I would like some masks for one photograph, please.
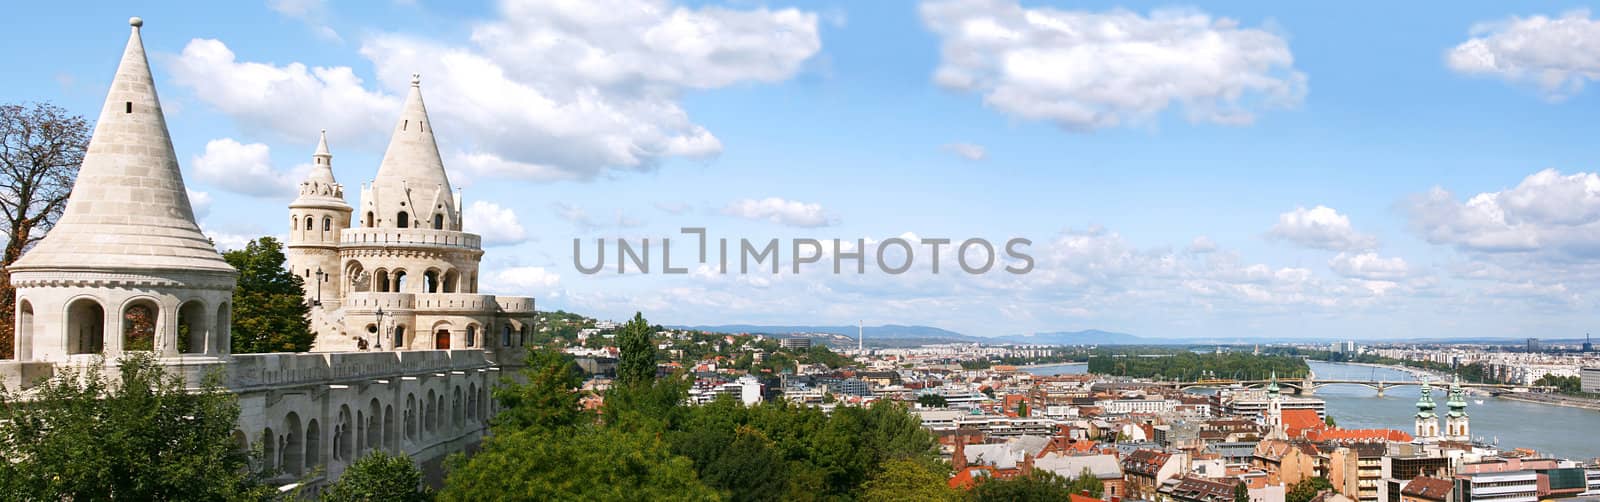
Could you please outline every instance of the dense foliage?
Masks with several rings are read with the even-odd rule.
[[[1087,471],[1082,472],[1079,477],[1071,480],[1048,471],[1037,470],[1025,476],[1019,476],[1008,479],[999,479],[989,478],[981,481],[968,493],[970,500],[981,501],[1024,501],[1047,500],[1066,500],[1070,494],[1088,492],[1091,497],[1099,498],[1103,492],[1103,483]]]
[[[641,313],[636,313],[635,317],[622,326],[617,336],[618,346],[620,353],[617,369],[616,384],[624,387],[637,385],[653,380],[657,372],[655,346],[651,339],[652,329]]]
[[[308,318],[310,306],[305,300],[302,277],[286,269],[282,245],[274,237],[262,237],[247,244],[245,248],[224,253],[225,260],[239,271],[238,283],[233,293],[232,306],[232,352],[236,354],[274,352],[302,352],[310,350],[314,337]]]
[[[0,257],[0,323],[0,358],[13,358],[13,328],[11,324],[15,316],[16,294],[9,280],[9,267],[46,235],[63,212],[91,137],[91,125],[81,116],[49,103],[0,104],[0,232],[4,232],[6,243]]]
[[[1431,361],[1394,359],[1369,353],[1354,354],[1345,352],[1299,350],[1290,348],[1283,353],[1300,356],[1312,360],[1412,367],[1459,376],[1462,381],[1474,383],[1507,383],[1510,371],[1509,367],[1489,365],[1479,362],[1456,365]]]
[[[1290,487],[1285,496],[1285,502],[1308,502],[1317,495],[1323,491],[1333,489],[1333,485],[1329,480],[1319,477],[1311,477],[1294,484]]]
[[[703,406],[686,406],[687,381],[679,376],[655,378],[655,345],[631,341],[628,327],[619,332],[628,369],[619,368],[619,379],[607,390],[600,417],[578,410],[581,383],[567,358],[547,349],[531,353],[524,383],[509,383],[495,394],[501,406],[494,433],[475,456],[453,460],[441,498],[448,500],[541,497],[554,499],[627,500],[847,500],[866,497],[870,487],[906,481],[883,478],[885,471],[902,472],[934,493],[954,494],[945,487],[946,469],[938,459],[936,441],[902,405],[884,401],[869,407],[839,407],[830,414],[780,401],[747,407],[728,397]],[[629,323],[649,328],[641,315]]]
[[[335,483],[329,485],[320,498],[325,502],[369,502],[382,501],[405,502],[425,502],[432,499],[431,491],[422,485],[422,473],[408,456],[376,450],[359,459],[343,472]]]
[[[1096,374],[1123,376],[1164,380],[1197,380],[1205,378],[1216,378],[1246,380],[1266,379],[1275,373],[1278,378],[1300,378],[1309,373],[1309,367],[1302,358],[1280,355],[1256,355],[1239,352],[1217,354],[1209,353],[1202,354],[1186,351],[1179,351],[1162,354],[1131,355],[1127,354],[1097,354],[1088,360],[1088,372]]]
[[[0,498],[7,500],[224,500],[263,499],[273,493],[251,469],[251,453],[243,449],[233,435],[239,411],[236,397],[210,378],[198,390],[186,391],[182,378],[165,373],[153,356],[138,354],[123,357],[113,378],[105,378],[103,365],[79,369],[58,365],[61,373],[31,390],[30,400],[21,400],[19,393],[9,391],[0,396],[0,452],[8,461],[0,463]]]

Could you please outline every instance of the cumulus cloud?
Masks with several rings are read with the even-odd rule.
[[[517,215],[513,210],[491,202],[478,200],[472,202],[465,210],[463,216],[464,230],[482,235],[484,245],[491,246],[518,244],[527,240],[528,236]]]
[[[213,199],[209,193],[186,189],[194,216],[198,220],[204,219],[208,215],[213,202]]]
[[[1509,82],[1534,85],[1549,99],[1558,101],[1581,91],[1586,83],[1600,76],[1600,21],[1590,19],[1590,11],[1576,10],[1555,18],[1538,15],[1526,18],[1514,16],[1504,20],[1476,25],[1471,30],[1471,38],[1446,53],[1446,64],[1454,71],[1468,75],[1498,77]]]
[[[1600,175],[1588,172],[1565,175],[1554,169],[1546,169],[1526,177],[1516,187],[1502,191],[1479,193],[1460,202],[1450,191],[1437,187],[1424,194],[1415,196],[1405,205],[1412,229],[1431,243],[1449,245],[1465,251],[1488,253],[1519,252],[1537,252],[1560,257],[1589,257],[1600,254]]]
[[[550,290],[560,283],[560,275],[543,267],[529,266],[522,266],[503,269],[495,273],[490,284],[497,290],[502,290],[520,293],[528,293],[545,292]]]
[[[1186,249],[1189,253],[1200,254],[1215,252],[1218,248],[1217,244],[1214,240],[1207,236],[1202,235],[1194,238]]]
[[[1293,68],[1293,56],[1284,37],[1263,29],[1242,28],[1237,21],[1192,10],[1158,10],[1147,15],[1121,10],[1102,12],[1021,7],[1016,0],[938,0],[921,4],[923,22],[942,40],[941,61],[933,80],[945,88],[983,94],[984,104],[1018,118],[1050,121],[1070,130],[1090,130],[1146,121],[1175,105],[1182,108],[1189,121],[1237,125],[1252,123],[1259,109],[1298,106],[1307,91],[1306,76]]]
[[[761,199],[743,199],[734,201],[723,209],[724,214],[752,220],[764,220],[788,226],[809,228],[829,226],[836,223],[836,219],[829,216],[820,204],[795,201],[774,197]]]
[[[685,7],[662,0],[620,0],[608,2],[547,2],[503,0],[497,18],[470,27],[470,42],[458,43],[391,33],[371,35],[361,43],[360,53],[373,63],[378,79],[394,90],[405,89],[415,72],[424,75],[424,91],[446,155],[467,175],[541,181],[588,180],[623,172],[652,170],[666,158],[709,158],[722,152],[721,140],[704,127],[693,122],[678,101],[683,92],[754,82],[778,82],[794,76],[821,47],[817,14],[796,9]],[[179,84],[193,88],[200,99],[250,125],[296,135],[322,127],[386,133],[399,105],[396,96],[366,88],[348,67],[308,69],[297,62],[282,66],[235,62],[233,53],[217,41],[194,41],[176,63]],[[316,116],[332,110],[334,117]]]
[[[956,142],[958,143],[950,143],[942,146],[943,150],[970,161],[980,161],[985,159],[988,154],[984,146],[970,143]]]
[[[224,252],[234,250],[244,249],[251,241],[255,240],[256,236],[206,229],[202,229],[204,234],[211,240],[218,250]]]
[[[268,0],[267,5],[273,10],[283,16],[303,22],[318,36],[326,40],[334,42],[343,42],[342,38],[336,31],[326,24],[327,12],[326,0]]]
[[[203,153],[194,157],[190,164],[197,179],[215,187],[241,194],[262,197],[281,197],[290,196],[297,192],[299,180],[304,178],[308,166],[301,166],[287,172],[272,168],[268,145],[258,143],[242,144],[230,138],[222,138],[209,141]]]
[[[1328,265],[1332,270],[1342,276],[1361,279],[1379,281],[1394,281],[1406,278],[1411,275],[1410,268],[1404,259],[1399,257],[1385,258],[1381,257],[1375,253],[1369,252],[1355,254],[1342,252],[1331,259]]]
[[[1278,223],[1271,228],[1267,235],[1271,238],[1287,241],[1304,247],[1337,251],[1350,251],[1370,249],[1376,246],[1378,240],[1373,236],[1357,232],[1352,226],[1348,217],[1329,207],[1319,205],[1310,209],[1299,207],[1292,211],[1280,214]]]
[[[349,143],[373,143],[386,137],[402,103],[397,97],[366,89],[363,81],[348,67],[308,67],[300,63],[282,65],[237,61],[234,53],[220,40],[196,39],[189,42],[180,54],[168,60],[175,83],[191,90],[199,100],[229,116],[248,132],[273,134],[281,139],[305,143],[309,155],[319,130],[327,129],[331,140]]]

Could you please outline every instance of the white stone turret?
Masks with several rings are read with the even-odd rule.
[[[337,183],[332,170],[332,155],[327,145],[326,131],[323,131],[313,158],[314,163],[306,179],[301,182],[299,195],[290,205],[290,230],[285,252],[289,269],[303,280],[307,299],[336,306],[341,298],[341,268],[338,248],[343,230],[350,227],[353,208],[345,202],[342,184]]]
[[[189,358],[227,355],[231,294],[237,276],[196,224],[157,94],[141,38],[142,19],[131,18],[132,31],[95,128],[63,215],[45,238],[10,268],[17,291],[17,356],[19,360],[62,361],[91,358],[100,353],[114,358],[128,351],[151,351],[170,359],[185,353]]]
[[[362,226],[381,228],[422,228],[461,231],[460,207],[452,191],[436,142],[432,123],[429,119],[420,90],[420,77],[414,76],[410,90],[375,179],[362,191]]]
[[[1470,421],[1465,409],[1467,405],[1463,389],[1460,385],[1459,376],[1453,378],[1449,392],[1447,403],[1448,411],[1445,417],[1445,435],[1448,440],[1467,441],[1471,439],[1470,432]]]
[[[1437,404],[1432,400],[1430,383],[1426,380],[1421,384],[1419,398],[1416,405],[1419,410],[1415,417],[1415,437],[1419,440],[1427,442],[1437,441],[1439,437],[1439,420],[1434,410]]]

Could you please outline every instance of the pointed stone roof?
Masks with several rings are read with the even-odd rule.
[[[411,188],[427,188],[440,187],[444,193],[450,193],[450,186],[434,136],[433,124],[429,119],[420,90],[420,76],[413,75],[412,84],[375,179],[377,185],[397,185],[402,183]]]
[[[297,198],[290,204],[290,208],[333,208],[349,212],[351,209],[344,199],[343,188],[336,180],[331,167],[333,157],[327,143],[326,130],[322,130],[318,145],[313,155],[313,164],[306,178],[300,184],[300,192]]]
[[[59,221],[40,243],[11,267],[11,271],[88,269],[93,270],[189,270],[234,273],[196,223],[161,108],[141,37],[142,19],[131,18],[132,31],[77,176],[71,197]]]
[[[307,179],[325,183],[334,183],[336,181],[331,168],[331,163],[332,155],[329,149],[326,136],[325,128],[321,133],[318,146],[312,157],[318,162],[314,162],[313,167]]]

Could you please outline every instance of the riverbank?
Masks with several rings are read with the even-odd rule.
[[[1044,363],[1014,366],[1019,370],[1023,370],[1050,367],[1073,366],[1086,366],[1088,362],[1060,362],[1058,363]]]
[[[1600,411],[1600,400],[1574,397],[1555,394],[1529,393],[1502,393],[1495,396],[1499,398],[1514,401],[1575,408]]]

